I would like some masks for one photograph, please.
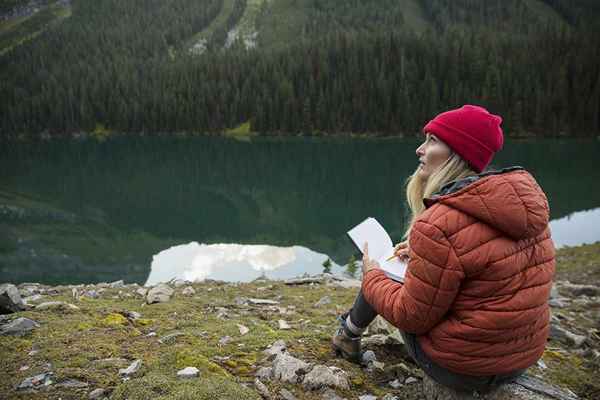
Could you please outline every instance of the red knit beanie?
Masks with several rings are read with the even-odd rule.
[[[464,105],[463,107],[445,112],[438,115],[423,128],[423,132],[428,132],[434,134],[471,165],[474,170],[478,173],[482,172],[491,161],[495,153],[503,148],[503,132],[500,126],[502,120],[500,116],[489,113],[485,108],[472,105]]]

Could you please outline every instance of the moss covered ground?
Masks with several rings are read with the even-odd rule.
[[[23,337],[0,336],[0,398],[23,399],[72,399],[87,398],[88,393],[99,387],[108,390],[111,399],[260,399],[253,386],[256,369],[265,364],[263,350],[279,338],[285,341],[291,354],[308,362],[340,367],[348,373],[351,384],[350,390],[335,389],[339,395],[352,400],[365,393],[381,396],[389,392],[403,399],[422,399],[421,386],[415,383],[394,391],[387,383],[389,379],[335,356],[330,347],[330,337],[337,326],[336,317],[351,305],[357,290],[321,284],[289,286],[280,281],[261,281],[239,284],[210,281],[192,284],[196,293],[190,296],[182,295],[183,287],[179,287],[169,302],[147,305],[133,286],[105,289],[99,298],[73,297],[72,287],[58,286],[56,295],[45,295],[43,301],[63,301],[77,305],[80,310],[60,309],[19,311],[18,315],[38,321],[40,327]],[[599,321],[589,317],[589,310],[600,305],[573,301],[568,307],[554,311],[574,321],[569,327],[576,333],[589,335],[585,347],[577,352],[551,340],[543,357],[546,368],[532,367],[530,372],[571,390],[585,399],[599,398],[600,384],[597,380],[600,362],[584,355],[584,351],[600,347]],[[600,243],[557,251],[557,278],[579,283],[598,284]],[[54,371],[52,386],[34,392],[18,391],[14,388],[25,379],[48,370]],[[403,363],[413,367],[400,347],[375,348],[378,360],[388,365]],[[285,387],[300,399],[321,399],[321,393],[304,390],[300,385],[265,382],[273,394]],[[133,378],[124,381],[117,372],[137,359],[142,359],[142,368]],[[188,380],[177,379],[176,371],[189,366],[200,369],[200,378]],[[239,298],[258,298],[276,300],[278,305],[255,305],[242,303]],[[87,382],[88,388],[64,388],[57,384],[70,379]],[[320,307],[313,305],[324,296],[331,297],[331,303]],[[286,320],[293,329],[279,330],[278,319]],[[162,343],[160,338],[175,332],[182,334]],[[141,318],[134,320],[125,317],[132,311],[140,312]],[[239,325],[247,326],[250,332],[241,335]]]

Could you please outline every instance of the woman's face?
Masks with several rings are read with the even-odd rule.
[[[426,132],[424,143],[419,146],[416,150],[416,155],[418,156],[420,163],[418,170],[419,176],[424,179],[426,179],[442,164],[451,156],[451,149],[433,134]]]

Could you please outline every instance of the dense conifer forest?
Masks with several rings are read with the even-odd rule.
[[[410,134],[418,131],[427,120],[439,112],[465,103],[480,104],[504,116],[504,128],[510,134],[597,136],[600,132],[600,5],[596,0],[277,0],[105,0],[39,1],[39,10],[31,15],[22,10],[27,1],[9,0],[0,9],[0,137],[8,137],[26,133],[60,135],[98,130],[152,134],[168,132],[222,132],[248,122],[252,131],[268,134],[331,134],[335,133]]]

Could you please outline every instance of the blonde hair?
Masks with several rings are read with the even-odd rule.
[[[441,189],[441,187],[448,183],[468,176],[477,174],[466,161],[452,150],[450,157],[427,178],[423,179],[419,174],[419,166],[415,171],[406,181],[406,197],[410,212],[409,223],[403,237],[403,241],[407,239],[412,228],[416,220],[425,210],[423,199],[429,197]]]

